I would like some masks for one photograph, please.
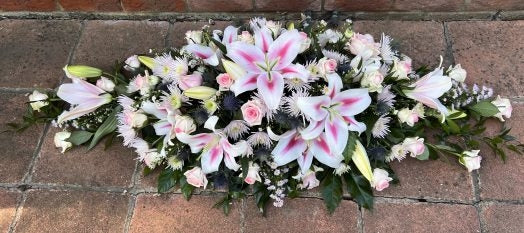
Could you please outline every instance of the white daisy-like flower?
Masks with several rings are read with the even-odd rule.
[[[258,101],[256,102],[262,103],[262,112],[264,112],[267,119],[269,121],[273,120],[274,114],[276,114],[277,110],[278,109],[271,109],[267,107],[263,99],[262,97],[261,99],[260,93],[256,92],[252,98],[253,101]],[[282,99],[281,98],[281,102],[279,105],[283,104],[282,103]]]
[[[188,97],[182,94],[182,92],[176,85],[172,84],[168,86],[168,92],[163,92],[164,96],[160,97],[163,102],[168,103],[167,107],[168,105],[173,111],[173,109],[177,109],[184,103],[189,101]]]
[[[309,97],[309,93],[306,91],[296,91],[291,94],[291,96],[286,96],[282,98],[283,101],[282,108],[281,108],[285,113],[295,117],[299,116],[304,114],[303,113],[298,106],[297,102],[299,97]]]
[[[257,30],[263,26],[265,26],[267,22],[266,18],[258,17],[254,17],[256,18],[252,18],[249,23],[252,29],[253,30]]]
[[[406,150],[402,144],[399,144],[392,146],[390,154],[387,156],[386,157],[386,161],[389,162],[393,161],[394,159],[398,159],[396,160],[400,161],[406,157],[408,151]]]
[[[329,59],[333,59],[337,61],[340,65],[340,63],[344,63],[350,60],[347,56],[338,52],[331,50],[322,50],[323,55],[327,58]]]
[[[378,94],[377,98],[379,102],[383,102],[392,109],[393,105],[395,102],[394,97],[395,99],[395,94],[394,94],[390,91],[391,85],[387,85],[389,86],[384,87],[381,93]]]
[[[242,135],[248,132],[249,131],[249,127],[245,121],[243,120],[233,120],[225,127],[223,131],[226,136],[234,140],[237,140],[242,137]]]
[[[163,54],[162,56],[158,56],[154,58],[155,62],[153,69],[153,74],[163,78],[165,82],[176,82],[179,76],[187,74],[188,70],[188,64],[186,59],[177,57],[176,61],[170,54]]]
[[[380,45],[380,55],[385,62],[385,63],[390,64],[392,63],[395,58],[395,51],[392,50],[391,45],[391,41],[392,41],[391,37],[382,33]]]
[[[350,170],[351,170],[350,166],[347,165],[342,163],[339,167],[335,169],[334,173],[339,176],[343,175],[342,174],[346,173]]]
[[[133,106],[135,103],[135,101],[127,96],[122,95],[118,97],[117,96],[117,100],[120,106],[122,106],[124,110],[128,110],[132,111],[136,110]]]
[[[292,78],[289,78],[285,79],[285,87],[290,90],[293,91],[306,91],[310,89],[311,88],[310,84],[296,77]]]
[[[131,144],[135,139],[137,134],[135,130],[132,126],[124,124],[123,125],[120,119],[121,117],[120,115],[118,116],[119,120],[119,125],[117,126],[118,136],[122,137],[124,146],[127,146]]]
[[[169,167],[173,170],[181,170],[183,168],[184,162],[183,160],[179,160],[176,156],[172,156],[167,158],[167,163],[168,167]]]
[[[321,47],[325,47],[327,43],[335,43],[339,41],[343,36],[340,32],[335,30],[329,29],[327,29],[327,30],[317,36],[317,38],[318,42]]]
[[[266,148],[270,148],[272,144],[272,140],[270,138],[268,134],[262,131],[257,132],[253,133],[247,139],[248,144],[252,146],[253,147],[258,146],[262,146]]]
[[[383,138],[390,132],[388,123],[389,125],[391,118],[384,115],[383,115],[378,118],[373,127],[371,132],[372,132],[373,137],[378,138]]]

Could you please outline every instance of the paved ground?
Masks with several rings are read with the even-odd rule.
[[[0,232],[252,232],[524,232],[524,157],[510,154],[507,164],[503,163],[487,150],[482,153],[483,158],[481,171],[470,174],[457,163],[444,161],[422,162],[408,159],[393,165],[401,179],[402,184],[380,193],[374,211],[360,210],[354,202],[345,199],[333,216],[328,216],[322,202],[314,192],[303,198],[287,201],[284,209],[271,208],[267,218],[260,217],[250,200],[236,205],[228,218],[211,206],[221,194],[201,193],[187,203],[178,193],[159,195],[155,193],[154,177],[142,177],[132,151],[116,146],[107,151],[78,149],[62,155],[54,147],[52,138],[56,130],[46,126],[33,128],[20,135],[0,134]],[[17,120],[23,111],[24,94],[35,88],[55,88],[64,77],[61,68],[68,63],[81,63],[108,69],[114,60],[153,48],[182,45],[185,30],[200,27],[203,23],[182,22],[178,23],[136,21],[0,20],[0,123]],[[524,142],[524,43],[524,21],[416,22],[384,21],[357,21],[355,30],[376,35],[385,30],[399,41],[403,51],[412,57],[417,64],[428,63],[436,66],[439,54],[444,55],[448,64],[455,61],[467,69],[469,82],[483,82],[492,85],[502,95],[513,98],[514,115],[510,122],[516,136]],[[2,123],[0,131],[6,128]]]

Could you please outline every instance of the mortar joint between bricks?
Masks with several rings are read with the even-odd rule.
[[[11,222],[7,231],[9,233],[14,233],[19,219],[23,210],[23,207],[27,198],[27,193],[23,191],[19,201],[17,203],[15,211],[15,214]]]
[[[41,149],[45,140],[47,134],[49,130],[51,125],[50,123],[46,123],[37,142],[37,144],[33,153],[32,159],[22,180],[22,184],[26,184],[31,182],[33,174],[35,171],[35,167],[38,160],[39,154],[40,156]]]
[[[78,32],[77,34],[77,38],[74,43],[68,55],[68,57],[65,65],[68,65],[72,63],[73,61],[74,56],[79,44],[85,28],[86,20],[82,20],[80,23],[80,27]],[[66,76],[64,75],[63,74],[61,81],[60,79],[59,85],[60,85],[66,80]]]

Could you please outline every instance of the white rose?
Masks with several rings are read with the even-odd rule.
[[[369,34],[361,35],[363,34],[355,33],[351,38],[349,42],[346,44],[346,48],[353,54],[361,57],[365,60],[366,60],[372,57],[377,56],[381,53],[379,49],[380,45],[379,43],[375,43],[373,38],[374,37]]]
[[[451,67],[447,70],[449,71],[448,76],[453,79],[459,82],[464,82],[466,78],[467,74],[466,70],[462,68],[460,64],[459,64],[452,68]]]
[[[137,55],[133,55],[133,56],[128,57],[125,62],[126,66],[125,67],[126,69],[131,70],[136,69],[140,67],[140,62]]]
[[[189,134],[195,131],[196,129],[196,124],[195,126],[194,121],[191,117],[187,116],[181,116],[177,115],[176,117],[175,115],[175,122],[174,129],[175,133],[184,133]]]
[[[389,187],[389,182],[393,180],[390,176],[389,178],[389,173],[385,170],[379,168],[375,168],[373,172],[373,178],[371,186],[377,190],[377,191],[381,191],[388,187]]]
[[[249,167],[246,178],[243,180],[248,184],[254,184],[256,181],[261,182],[261,178],[259,174],[260,166],[259,168],[258,164],[251,162],[249,162]]]
[[[361,80],[361,86],[363,87],[367,87],[370,93],[371,92],[381,92],[383,87],[381,85],[384,79],[384,75],[382,74],[378,71],[371,71],[373,72],[368,72],[364,74],[363,78]]]
[[[101,77],[101,78],[97,80],[96,85],[98,87],[107,92],[111,92],[113,91],[115,86],[114,82],[113,82],[105,77]]]
[[[472,150],[470,151],[465,151],[462,153],[462,157],[459,160],[459,162],[467,168],[469,172],[480,168],[480,165],[482,157],[477,154],[481,151],[477,150]]]
[[[208,182],[206,176],[200,167],[196,167],[192,169],[185,172],[184,175],[185,176],[188,183],[195,187],[204,187],[204,190],[206,187]]]
[[[41,108],[48,105],[50,103],[46,101],[43,101],[48,99],[48,96],[35,90],[30,96],[29,94],[30,105],[32,109],[39,112]]]
[[[140,128],[144,127],[147,120],[147,116],[144,114],[140,113],[136,113],[132,118],[131,126],[134,128]]]
[[[71,136],[71,133],[66,131],[62,131],[55,134],[54,139],[55,147],[60,148],[58,147],[62,148],[61,153],[64,153],[65,151],[73,146],[71,142],[65,141],[67,139]]]
[[[249,31],[242,31],[241,35],[239,35],[239,40],[246,43],[250,44],[254,44],[255,43],[254,38]]]
[[[412,60],[408,57],[403,55],[402,60],[394,60],[392,71],[394,73],[391,75],[397,79],[395,80],[408,79],[408,74],[412,72]]]
[[[425,148],[424,143],[424,139],[422,138],[417,137],[414,137],[410,138],[405,138],[402,144],[405,150],[409,152],[410,152],[411,157],[415,157],[424,153]]]
[[[398,111],[397,115],[401,123],[405,123],[410,126],[413,127],[415,123],[417,123],[419,119],[419,115],[414,111],[407,108],[404,108],[399,111]]]
[[[195,31],[187,31],[185,35],[185,39],[187,40],[187,44],[192,44],[196,43],[197,44],[201,44],[202,42],[202,31],[198,31],[194,30]]]
[[[499,111],[500,112],[494,115],[495,117],[499,118],[500,121],[505,122],[504,117],[506,118],[510,118],[512,113],[512,106],[509,99],[505,98],[502,98],[498,95],[496,99],[491,102],[493,104],[498,108]]]

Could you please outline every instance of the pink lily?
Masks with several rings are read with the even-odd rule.
[[[443,75],[443,71],[442,68],[438,68],[433,71],[427,74],[415,82],[415,83],[409,86],[414,88],[413,89],[407,90],[402,90],[407,97],[415,100],[424,104],[429,107],[437,110],[443,114],[448,116],[448,109],[437,99],[441,96],[448,91],[452,86],[451,78],[447,76]]]
[[[274,42],[270,31],[266,26],[256,30],[254,34],[255,42],[255,46],[244,42],[235,42],[227,47],[227,56],[246,71],[245,75],[234,82],[230,89],[237,95],[247,91],[257,89],[269,109],[276,109],[279,105],[284,89],[284,78],[292,78],[297,77],[306,82],[310,73],[301,65],[292,63],[300,51],[301,43],[303,39],[297,30],[289,30],[280,35]]]
[[[185,47],[187,51],[200,58],[207,64],[213,66],[217,66],[219,63],[219,57],[223,57],[221,53],[216,47],[212,48],[212,47],[194,43],[195,44],[190,44]],[[237,40],[238,35],[238,28],[232,26],[228,26],[224,31],[224,35],[222,41],[222,43],[226,46],[233,42]],[[219,41],[221,39],[215,34],[213,38]]]
[[[212,115],[205,124],[205,127],[212,130],[212,133],[203,133],[192,135],[181,133],[177,135],[177,140],[190,146],[192,153],[202,152],[200,156],[201,158],[201,166],[204,173],[206,174],[218,171],[220,163],[224,161],[226,167],[232,170],[236,171],[241,167],[235,160],[235,158],[247,152],[248,146],[246,141],[242,140],[234,144],[229,143],[228,139],[221,131],[214,128],[217,121],[218,121],[218,117]]]
[[[112,96],[100,88],[83,80],[76,78],[71,78],[73,83],[62,84],[59,88],[57,92],[58,97],[74,106],[68,111],[64,111],[57,119],[57,123],[60,124],[66,121],[74,119],[94,111],[99,107],[112,101]]]
[[[317,138],[309,140],[304,139],[298,130],[290,130],[279,137],[278,143],[272,151],[273,159],[278,166],[284,165],[296,159],[304,175],[308,170],[312,164],[313,156],[320,162],[330,167],[335,168],[339,167],[343,159],[342,155],[338,153],[334,153],[333,149],[328,144],[325,132],[321,133]]]
[[[306,129],[301,132],[302,137],[307,140],[317,138],[321,133],[325,131],[325,137],[329,146],[334,154],[338,154],[342,153],[346,145],[349,134],[348,130],[361,132],[365,130],[365,125],[356,121],[353,116],[362,112],[370,105],[371,101],[368,90],[364,88],[358,89],[350,89],[343,91],[339,91],[342,87],[342,83],[338,75],[332,75],[328,77],[329,87],[329,92],[325,96],[303,97],[298,98],[297,104],[300,109],[310,120],[310,124]]]

